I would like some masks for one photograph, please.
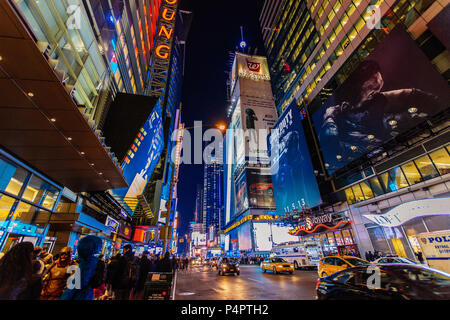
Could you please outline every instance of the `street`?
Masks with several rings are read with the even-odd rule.
[[[219,276],[216,269],[212,269],[207,266],[190,266],[190,270],[178,270],[177,280],[175,290],[175,300],[311,300],[315,299],[315,286],[317,278],[317,271],[310,271],[296,270],[293,275],[285,274],[274,274],[270,272],[263,273],[258,265],[240,265],[240,276],[231,275]]]

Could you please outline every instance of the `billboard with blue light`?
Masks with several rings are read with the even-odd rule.
[[[319,191],[301,121],[301,117],[295,101],[283,112],[268,138],[269,144],[269,153],[271,161],[271,167],[272,181],[277,211],[280,215],[296,210],[301,211],[306,207],[311,208],[320,204],[322,200]]]

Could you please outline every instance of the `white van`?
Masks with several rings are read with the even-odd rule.
[[[284,259],[289,263],[293,264],[295,269],[313,269],[317,268],[317,261],[305,250],[304,244],[300,242],[286,244],[274,246],[271,252],[271,256],[276,256]]]

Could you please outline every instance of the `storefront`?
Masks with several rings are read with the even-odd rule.
[[[445,197],[443,198],[425,199],[406,202],[395,207],[387,210],[383,213],[373,214],[362,214],[362,221],[368,234],[368,239],[374,250],[387,254],[395,254],[417,261],[416,253],[422,250],[418,238],[419,235],[424,236],[434,232],[450,230],[450,198]]]
[[[331,213],[314,217],[307,218],[289,233],[293,235],[299,236],[301,245],[303,244],[306,254],[311,264],[315,264],[323,257],[333,255],[350,255],[360,257],[360,253],[357,245],[355,241],[354,233],[351,226],[351,221],[347,211],[337,213]]]
[[[49,225],[49,220],[57,205],[60,199],[62,188],[56,184],[26,165],[0,149],[0,252],[6,252],[16,244],[25,241],[31,242],[36,246],[41,246],[44,244]]]

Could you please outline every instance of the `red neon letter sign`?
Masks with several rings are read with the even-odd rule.
[[[178,1],[176,0],[171,0],[173,1],[166,0],[166,3],[171,5],[176,3]]]

